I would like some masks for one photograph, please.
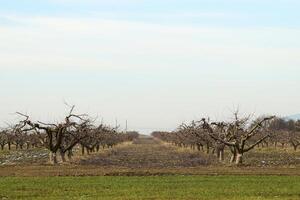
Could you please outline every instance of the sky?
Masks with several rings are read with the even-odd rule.
[[[0,0],[0,127],[20,119],[14,113],[18,111],[30,115],[33,120],[41,120],[47,122],[59,121],[70,109],[64,104],[76,105],[76,113],[86,113],[112,126],[117,122],[123,130],[127,119],[128,129],[148,133],[155,130],[173,131],[180,123],[207,117],[217,120],[225,120],[230,118],[232,113],[238,108],[242,114],[252,114],[256,116],[264,114],[273,114],[284,116],[300,113],[300,0],[110,0],[9,0]]]

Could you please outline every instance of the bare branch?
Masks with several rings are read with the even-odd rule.
[[[243,152],[248,152],[249,151],[262,142],[267,138],[271,136],[267,135],[263,137],[256,142],[246,149],[245,148]]]

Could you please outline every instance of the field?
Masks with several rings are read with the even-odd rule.
[[[226,199],[230,200],[257,199],[266,199],[295,200],[300,199],[300,177],[278,176],[169,176],[135,177],[105,177],[50,177],[28,178],[9,177],[0,179],[0,198],[5,199],[100,199],[208,199]]]
[[[10,151],[0,151],[0,189],[0,199],[237,199],[286,199],[293,200],[300,199],[300,153],[287,149],[262,149],[258,148],[248,154],[243,167],[232,166],[222,163],[218,163],[215,157],[195,150],[175,147],[152,138],[142,137],[130,143],[124,143],[112,149],[103,149],[98,153],[82,156],[77,155],[72,162],[56,166],[48,165],[44,149]]]

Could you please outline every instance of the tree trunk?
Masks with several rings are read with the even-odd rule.
[[[234,163],[236,160],[236,155],[234,154],[233,153],[230,159],[230,163]]]
[[[68,150],[68,154],[67,155],[70,162],[72,159],[73,154],[72,150]]]
[[[243,162],[242,157],[243,159],[243,154],[241,153],[237,153],[236,158],[235,164],[238,165],[242,164]]]
[[[230,163],[234,163],[236,160],[237,154],[235,149],[231,149],[232,154],[230,159]]]
[[[210,148],[208,144],[206,147],[206,153],[209,154],[210,152]]]
[[[66,152],[60,151],[60,155],[62,160],[62,162],[66,162],[65,153]]]
[[[1,145],[1,150],[4,150],[4,146],[6,145]]]
[[[83,145],[81,145],[82,149],[81,149],[82,151],[82,155],[86,154],[85,153],[85,149]]]
[[[224,148],[223,150],[219,150],[219,161],[222,161],[220,162],[224,161]]]
[[[298,144],[292,143],[292,145],[295,151],[297,151],[297,148],[300,144]]]
[[[213,154],[215,154],[216,150],[216,148],[213,148],[212,153]],[[219,151],[217,148],[217,153],[218,155],[218,151]]]
[[[58,163],[57,160],[57,156],[56,152],[50,152],[49,156],[49,160],[51,164],[55,164],[54,165]]]
[[[8,145],[8,149],[11,150],[11,143],[9,141]]]
[[[268,146],[269,148],[269,143],[267,142],[265,142],[267,148]]]

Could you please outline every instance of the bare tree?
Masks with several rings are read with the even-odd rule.
[[[221,162],[224,160],[225,147],[227,146],[230,150],[232,154],[230,161],[232,163],[239,164],[243,164],[243,155],[261,143],[269,137],[272,132],[269,128],[269,122],[275,117],[265,117],[255,120],[251,125],[250,117],[239,118],[238,113],[235,113],[234,118],[231,122],[210,122],[204,118],[198,122],[193,121],[189,124],[182,124],[177,131],[169,133],[167,132],[154,132],[152,135],[164,141],[169,142],[181,147],[191,146],[193,149],[196,145],[198,150],[203,149],[204,145],[206,148],[206,152],[209,153],[211,147]]]
[[[289,144],[294,148],[295,152],[300,145],[300,121],[286,120],[282,118],[275,118],[270,125],[270,129],[272,129],[273,133],[272,138],[271,138],[276,148],[277,144],[277,143],[281,144],[282,148],[287,147],[288,143]]]
[[[5,145],[8,143],[8,135],[7,137],[8,134],[6,130],[2,130],[1,132],[0,130],[0,142],[1,150],[4,150]]]
[[[266,128],[266,123],[275,117],[266,117],[258,121],[253,123],[250,127],[248,127],[249,121],[249,117],[241,119],[238,117],[238,113],[235,113],[235,118],[233,122],[229,123],[223,123],[225,122],[217,123],[216,122],[209,124],[204,118],[202,121],[202,126],[207,130],[209,135],[214,139],[222,143],[230,148],[232,153],[231,162],[235,162],[235,164],[243,164],[243,155],[247,152],[251,150],[263,141],[270,136],[270,132]],[[216,136],[212,127],[213,125],[218,127],[222,126],[223,130],[226,126],[226,129],[222,135]],[[250,141],[256,136],[258,135],[261,134],[259,138],[254,141]]]
[[[26,118],[20,122],[17,126],[24,132],[32,130],[37,130],[37,132],[41,131],[45,133],[47,136],[45,143],[45,147],[50,151],[49,161],[54,164],[57,164],[57,154],[58,150],[62,149],[62,155],[64,156],[63,151],[64,153],[65,149],[69,150],[69,148],[64,148],[63,145],[64,140],[67,136],[68,135],[72,135],[72,131],[70,131],[70,129],[75,128],[77,128],[80,124],[85,122],[86,120],[82,117],[86,115],[77,115],[73,114],[74,106],[73,106],[70,111],[69,113],[61,123],[53,124],[44,123],[39,121],[34,123],[30,120],[29,121],[29,116],[19,113],[18,114]],[[77,145],[73,143],[72,143],[71,146]]]

